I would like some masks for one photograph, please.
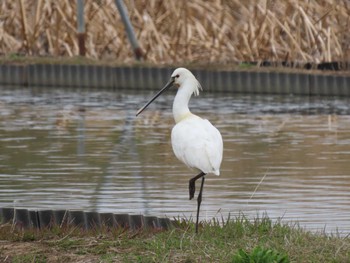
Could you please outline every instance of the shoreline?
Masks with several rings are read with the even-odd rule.
[[[133,230],[146,229],[154,229],[163,230],[170,229],[173,224],[170,219],[165,217],[163,218],[153,216],[149,216],[137,214],[124,214],[106,213],[77,210],[69,210],[31,209],[8,207],[0,208],[0,225],[9,223],[17,227],[28,229],[42,229],[51,228],[57,226],[62,227],[63,225],[79,227],[86,230],[93,229],[93,228],[106,226],[111,227],[120,227]]]
[[[156,66],[151,64],[141,63],[127,64],[123,65],[116,63],[99,61],[95,62],[84,58],[49,60],[51,59],[32,59],[20,61],[14,60],[0,63],[0,85],[16,85],[30,87],[59,87],[100,88],[146,90],[157,90],[167,82],[172,71],[180,65],[171,66],[163,65]],[[227,92],[249,94],[270,94],[316,96],[350,96],[350,75],[348,71],[326,71],[293,69],[282,67],[255,67],[251,65],[231,66],[224,65],[213,69],[213,65],[206,66],[200,64],[194,65],[182,65],[189,68],[197,78],[205,90],[212,92]]]

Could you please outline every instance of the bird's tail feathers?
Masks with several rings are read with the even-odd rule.
[[[214,174],[218,176],[220,175],[220,171],[218,170],[216,170],[212,172],[214,173]]]

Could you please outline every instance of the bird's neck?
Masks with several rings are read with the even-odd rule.
[[[193,92],[191,88],[185,86],[188,85],[192,85],[192,83],[187,82],[189,83],[184,83],[178,90],[173,103],[173,114],[175,122],[178,123],[188,117],[193,115],[190,111],[188,107],[188,104],[190,99]]]

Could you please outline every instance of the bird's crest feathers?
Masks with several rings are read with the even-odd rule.
[[[178,68],[172,73],[171,77],[174,78],[175,82],[175,84],[181,85],[184,81],[189,81],[189,80],[195,85],[191,86],[193,87],[193,92],[195,96],[198,96],[200,92],[200,90],[203,90],[202,87],[200,83],[192,73],[192,72],[185,68]]]
[[[197,86],[195,90],[194,91],[194,95],[197,96],[199,95],[200,91],[204,90],[203,89],[199,81],[196,79],[197,81]]]

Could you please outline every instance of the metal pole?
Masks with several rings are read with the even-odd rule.
[[[85,30],[84,11],[84,0],[77,0],[77,34],[79,51],[79,55],[81,56],[85,56],[86,52],[85,43]]]
[[[139,60],[143,57],[143,53],[139,45],[137,40],[131,23],[128,15],[127,10],[123,2],[123,0],[115,0],[115,2],[126,30],[129,41],[132,46],[136,59]]]

